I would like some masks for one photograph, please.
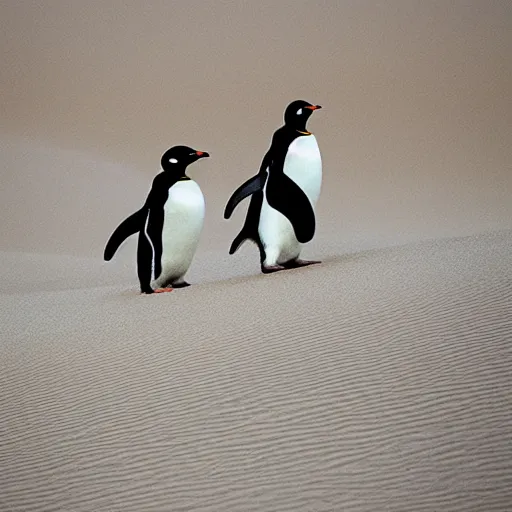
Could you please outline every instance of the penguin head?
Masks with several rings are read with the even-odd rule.
[[[174,146],[166,151],[162,156],[161,161],[161,166],[164,171],[174,172],[176,171],[182,173],[186,167],[192,163],[202,158],[206,158],[210,156],[207,152],[199,151],[186,146]]]
[[[285,124],[290,127],[299,130],[305,131],[307,121],[313,112],[314,111],[323,108],[319,105],[315,105],[303,100],[296,100],[289,104],[285,111],[284,118]]]

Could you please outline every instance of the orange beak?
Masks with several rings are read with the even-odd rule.
[[[315,111],[313,110],[315,110],[323,108],[319,105],[311,105],[309,106],[304,107],[308,109]]]
[[[196,151],[197,156],[202,157],[209,157],[209,154],[206,152],[200,151]]]

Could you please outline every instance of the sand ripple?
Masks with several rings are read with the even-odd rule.
[[[112,287],[13,294],[0,299],[6,334],[1,347],[0,511],[130,512],[177,511],[507,511],[512,503],[512,234],[508,233],[435,242],[344,257],[315,268],[195,286],[163,297],[139,297],[135,290]]]

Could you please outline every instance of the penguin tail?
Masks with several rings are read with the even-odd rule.
[[[115,230],[112,234],[107,243],[104,250],[104,261],[110,261],[122,243],[130,236],[138,232],[143,228],[147,213],[147,208],[143,207],[123,221]]]
[[[230,255],[234,254],[243,244],[245,241],[250,240],[257,244],[257,242],[252,235],[248,233],[244,230],[242,230],[233,241],[230,247],[229,252]]]
[[[232,255],[236,252],[246,239],[245,238],[241,239],[238,236],[232,243],[229,250],[229,254]]]

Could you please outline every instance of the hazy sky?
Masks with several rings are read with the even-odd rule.
[[[172,144],[186,144],[210,152],[213,158],[196,175],[208,200],[209,227],[218,226],[223,207],[232,190],[256,171],[274,130],[280,125],[286,103],[299,98],[325,106],[312,117],[309,127],[318,137],[324,161],[324,187],[319,205],[320,229],[342,229],[348,238],[362,235],[378,238],[380,232],[445,234],[512,225],[512,2],[508,0],[390,0],[384,1],[352,0],[236,1],[4,0],[0,5],[0,39],[3,55],[0,71],[1,137],[42,145],[50,151],[71,150],[138,171],[148,183],[158,170],[160,154]],[[11,220],[16,207],[8,202],[15,188],[23,187],[22,170],[5,166],[4,209]],[[235,234],[244,215],[241,209],[226,238]],[[11,155],[6,160],[11,167],[18,157]],[[145,196],[146,189],[129,192]],[[49,157],[41,166],[53,166]],[[94,187],[101,186],[96,173]],[[44,168],[38,178],[46,180]],[[68,181],[76,170],[69,169]]]

